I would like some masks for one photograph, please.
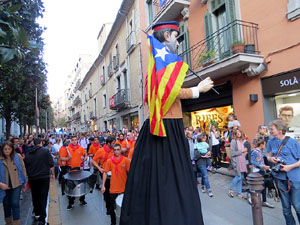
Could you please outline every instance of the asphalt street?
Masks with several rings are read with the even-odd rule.
[[[247,202],[247,201],[236,198],[229,198],[227,194],[228,188],[232,179],[231,177],[216,173],[217,174],[210,174],[209,180],[213,191],[214,197],[209,197],[207,194],[200,191],[200,186],[198,185],[205,225],[252,225],[252,218],[251,207]],[[86,196],[87,206],[80,206],[78,199],[77,199],[73,209],[69,211],[66,210],[68,201],[66,196],[62,196],[59,191],[59,202],[58,206],[60,209],[61,219],[63,225],[81,225],[85,224],[110,225],[110,217],[106,215],[106,212],[102,194],[96,190],[93,193]],[[281,203],[275,202],[271,199],[267,199],[270,203],[275,205],[274,209],[267,208],[263,207],[263,211],[264,225],[284,225],[285,223],[282,213]],[[31,212],[32,208],[30,201],[30,194],[28,191],[21,203],[22,224],[27,225],[32,224]],[[1,204],[0,209],[0,225],[5,224],[3,218],[3,209]],[[55,187],[59,188],[58,183]]]

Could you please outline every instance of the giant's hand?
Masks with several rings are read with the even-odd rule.
[[[204,93],[210,90],[213,86],[214,85],[212,80],[209,78],[211,77],[207,77],[207,78],[200,82],[197,87],[198,87],[198,89],[200,93]]]

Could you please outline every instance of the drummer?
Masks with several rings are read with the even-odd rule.
[[[124,193],[127,177],[127,173],[129,172],[130,164],[130,160],[126,157],[124,157],[121,153],[121,145],[119,144],[115,144],[113,150],[114,155],[107,161],[103,175],[103,182],[101,192],[104,193],[107,191],[105,187],[105,183],[107,179],[107,173],[111,171],[110,187],[109,191],[110,195],[110,207],[108,211],[110,216],[111,216],[111,225],[116,225],[115,203],[115,199],[116,199],[118,195]]]
[[[99,138],[94,136],[93,141],[89,149],[89,152],[88,153],[91,158],[93,158],[95,155],[97,151],[101,149],[101,145],[99,141]],[[95,180],[96,184],[96,189],[99,189],[100,191],[100,181],[99,170],[94,168],[94,176],[96,176]]]
[[[112,157],[113,155],[113,147],[115,143],[115,137],[113,136],[108,136],[106,140],[106,144],[101,149],[96,152],[94,158],[93,156],[92,165],[100,171],[101,178],[104,171],[105,165],[108,159]],[[107,190],[104,194],[104,199],[106,203],[107,214],[108,216],[108,211],[110,207],[110,194],[109,196],[110,181],[108,178],[105,183],[105,186]]]
[[[71,156],[71,157],[67,162],[68,166],[72,169],[71,170],[81,169],[80,168],[82,164],[87,158],[86,152],[84,148],[79,145],[78,144],[78,140],[77,136],[72,136],[71,141],[72,142],[68,145],[67,150]],[[68,196],[69,203],[67,207],[67,210],[71,210],[73,207],[75,201],[75,197],[72,197]],[[79,200],[81,205],[86,206],[87,204],[85,200],[85,195],[84,195],[79,198]]]

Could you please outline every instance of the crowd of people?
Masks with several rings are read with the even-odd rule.
[[[238,197],[242,199],[248,198],[248,202],[252,204],[251,198],[248,191],[247,197],[243,193],[243,184],[246,186],[246,176],[252,172],[258,173],[264,176],[264,188],[262,191],[262,206],[273,208],[275,206],[267,202],[267,190],[270,197],[274,196],[275,201],[281,201],[286,224],[295,224],[295,220],[291,211],[291,206],[294,207],[300,223],[300,199],[299,195],[300,185],[300,146],[296,139],[291,138],[285,135],[288,130],[287,124],[282,120],[275,120],[270,122],[269,127],[264,125],[259,125],[256,136],[252,142],[252,146],[246,135],[243,131],[240,123],[232,113],[228,119],[229,123],[220,130],[216,125],[210,124],[209,130],[202,130],[198,127],[194,128],[190,127],[185,128],[185,132],[190,152],[191,161],[195,174],[197,184],[201,184],[201,190],[203,193],[207,192],[210,197],[214,197],[209,182],[208,171],[215,171],[223,165],[229,165],[228,168],[233,170],[235,175],[229,188],[228,193],[229,197]],[[200,172],[201,182],[197,180]],[[245,187],[244,190],[249,189]]]
[[[127,176],[134,150],[135,142],[138,137],[138,131],[129,131],[123,129],[122,131],[106,132],[93,132],[59,135],[50,134],[37,136],[29,135],[22,138],[12,137],[2,145],[0,153],[0,201],[3,205],[6,224],[20,224],[20,207],[19,202],[26,187],[30,188],[32,194],[33,214],[40,224],[45,224],[46,208],[50,179],[58,179],[61,183],[63,175],[71,171],[83,169],[91,172],[96,184],[95,188],[103,192],[107,213],[111,218],[111,224],[116,224],[115,201],[118,195],[124,193]],[[234,115],[229,115],[229,124],[221,129],[215,124],[211,124],[208,130],[203,130],[199,127],[186,127],[184,131],[186,136],[186,143],[190,152],[191,163],[195,174],[195,182],[200,185],[200,190],[213,198],[213,193],[209,181],[209,171],[214,172],[226,164],[236,173],[228,190],[229,197],[238,197],[245,200],[246,196],[242,192],[246,176],[251,172],[256,172],[264,175],[280,162],[280,170],[273,176],[281,198],[284,216],[292,225],[294,220],[291,213],[291,204],[295,208],[299,220],[299,192],[300,177],[299,168],[300,151],[299,143],[293,139],[285,137],[286,125],[280,120],[271,121],[269,128],[263,125],[259,126],[256,136],[251,143],[243,131],[241,125]],[[272,208],[275,207],[266,201],[267,192],[266,186],[262,192],[263,206]],[[75,198],[68,196],[68,203],[67,210],[74,208]],[[86,206],[85,196],[81,196],[79,200],[81,205]],[[197,181],[200,176],[202,181]],[[284,151],[280,150],[285,146]]]

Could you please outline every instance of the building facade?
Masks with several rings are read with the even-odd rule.
[[[82,116],[86,125],[81,131],[115,129],[120,130],[124,127],[131,129],[138,128],[143,121],[143,81],[141,55],[141,51],[140,47],[141,43],[141,29],[140,24],[139,1],[129,0],[124,0],[121,5],[115,20],[111,27],[107,31],[107,24],[104,24],[99,33],[98,37],[98,41],[100,48],[100,53],[83,80],[79,88],[81,92],[82,104]]]
[[[293,109],[292,115],[283,115],[290,118],[291,135],[299,139],[300,96],[299,75],[300,65],[299,61],[300,53],[299,33],[300,21],[299,17],[300,5],[299,0],[279,1],[273,0],[269,1],[213,0],[192,1],[186,0],[161,0],[159,1],[145,1],[147,14],[144,30],[149,31],[152,23],[169,20],[177,20],[180,24],[180,39],[182,40],[178,53],[189,65],[193,71],[203,78],[209,76],[215,81],[215,88],[219,91],[219,95],[211,91],[201,95],[200,99],[183,101],[184,121],[185,125],[199,126],[207,130],[209,121],[214,120],[218,122],[220,127],[227,124],[227,114],[234,112],[251,141],[256,134],[258,125],[267,124],[272,120],[278,118],[282,107],[289,106]],[[189,87],[195,86],[200,82],[199,78],[190,71],[187,75],[183,87]],[[270,12],[270,16],[266,14],[266,8]]]

